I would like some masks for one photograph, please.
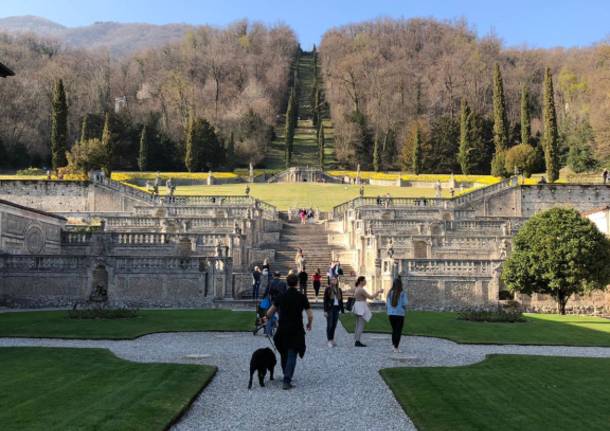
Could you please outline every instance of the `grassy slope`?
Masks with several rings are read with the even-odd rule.
[[[381,374],[409,416],[420,431],[513,430],[607,430],[610,425],[610,411],[607,404],[610,394],[608,383],[610,379],[610,359],[570,358],[508,355],[493,356],[481,363],[464,367],[398,368],[381,370]]]
[[[304,53],[299,60],[298,69],[300,84],[298,112],[299,121],[295,133],[292,164],[296,166],[306,166],[319,167],[319,155],[316,137],[316,131],[313,127],[311,120],[311,97],[314,80],[313,71],[313,56],[309,53]],[[284,123],[280,122],[276,128],[277,138],[271,144],[264,162],[264,167],[270,169],[285,169],[285,154]],[[331,169],[335,167],[333,142],[334,138],[332,123],[328,119],[323,121],[325,136],[325,169]]]
[[[326,211],[333,207],[358,196],[360,186],[354,185],[311,183],[256,183],[250,185],[252,196],[271,204],[282,210],[306,206]],[[197,185],[193,186],[177,186],[176,195],[241,195],[245,193],[246,184],[224,184],[226,185],[208,186]],[[373,186],[365,185],[365,196],[385,196],[387,192],[394,197],[434,197],[435,191],[431,188],[383,186]],[[160,193],[165,195],[165,188],[161,187]],[[444,189],[443,196],[448,197],[449,193]]]
[[[189,404],[214,375],[215,368],[207,366],[167,364],[144,364],[134,363],[117,358],[109,350],[89,349],[23,348],[0,348],[0,406],[0,422],[5,430],[67,430],[84,429],[107,430],[165,430]]]
[[[610,347],[610,320],[586,316],[566,316],[543,314],[526,314],[526,323],[491,323],[457,320],[455,313],[422,312],[408,312],[403,333],[409,335],[430,336],[449,339],[459,343],[492,344],[523,344],[546,345],[589,346],[601,346]],[[366,326],[366,331],[390,333],[391,329],[385,313],[374,313],[374,317]],[[347,331],[353,332],[354,326],[354,319],[352,314],[346,314],[340,318]]]
[[[69,338],[98,339],[132,339],[149,333],[162,332],[197,331],[248,331],[252,329],[255,316],[254,312],[236,312],[225,310],[143,310],[138,312],[138,316],[132,319],[97,320],[83,319],[69,319],[64,311],[21,312],[7,313],[0,313],[0,336],[27,337]]]

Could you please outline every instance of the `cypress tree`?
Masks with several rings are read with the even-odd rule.
[[[418,176],[421,172],[421,163],[422,165],[421,156],[421,142],[420,136],[419,125],[415,125],[413,140],[412,168],[413,172]]]
[[[506,176],[506,171],[504,165],[504,153],[508,146],[508,123],[506,110],[506,106],[503,88],[503,82],[499,64],[497,62],[494,67],[493,82],[493,138],[495,150],[491,166],[491,174],[497,176]]]
[[[235,160],[235,150],[234,135],[233,131],[231,131],[227,145],[226,152],[226,156],[228,164],[228,167],[232,168],[234,166]]]
[[[373,155],[373,167],[374,171],[379,172],[381,168],[382,161],[381,160],[381,148],[382,144],[380,142],[380,133],[376,133],[375,136],[374,140]]]
[[[193,172],[196,168],[196,161],[197,157],[195,145],[196,145],[195,140],[196,140],[194,126],[194,114],[191,108],[189,114],[185,135],[185,150],[184,163],[186,168],[189,172]]]
[[[475,143],[473,138],[474,130],[474,120],[473,115],[465,99],[462,99],[460,117],[460,139],[458,156],[458,160],[463,174],[467,175],[472,173],[475,166],[474,154],[475,150]]]
[[[104,125],[101,138],[102,148],[104,149],[105,159],[103,169],[106,177],[110,178],[112,170],[111,166],[112,164],[112,158],[113,152],[111,135],[110,126],[109,114],[107,112],[105,115]]]
[[[520,129],[521,136],[521,144],[529,144],[531,135],[531,125],[529,107],[529,94],[527,86],[524,84],[522,88],[521,97],[520,110],[521,130]]]
[[[286,151],[285,155],[286,167],[289,167],[291,162],[293,146],[294,134],[295,130],[296,116],[295,102],[296,96],[295,91],[293,86],[290,94],[286,113],[285,117],[285,137]]]
[[[83,117],[81,126],[80,137],[80,141],[81,143],[85,141],[89,138],[88,133],[88,126],[89,114],[85,114]]]
[[[361,165],[361,168],[366,169],[370,166],[372,156],[371,152],[372,148],[372,138],[367,123],[366,117],[359,111],[354,111],[351,119],[358,129],[358,133],[354,138],[354,148],[356,163]]]
[[[502,77],[499,65],[496,63],[494,68],[493,91],[493,102],[494,124],[493,128],[494,138],[494,142],[496,153],[506,150],[508,146],[508,124]]]
[[[553,83],[551,71],[548,66],[545,72],[543,94],[543,123],[544,127],[543,140],[543,145],[545,158],[547,181],[552,182],[556,181],[559,176],[558,143],[558,135],[556,111],[555,109]]]
[[[51,136],[50,140],[51,150],[51,162],[53,171],[59,168],[66,165],[67,136],[68,120],[68,110],[66,97],[63,82],[60,78],[54,84],[52,101],[51,124]]]
[[[325,157],[324,151],[325,153],[325,140],[324,129],[322,124],[321,122],[319,123],[318,134],[319,158],[320,162],[320,167],[323,171],[324,169]]]
[[[138,166],[140,171],[146,171],[148,168],[149,159],[148,161],[149,149],[149,142],[147,134],[147,129],[146,125],[144,125],[141,133],[139,145]]]

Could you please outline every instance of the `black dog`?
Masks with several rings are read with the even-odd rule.
[[[275,355],[270,348],[262,348],[255,351],[252,355],[250,363],[250,377],[248,389],[251,389],[254,371],[258,371],[258,375],[260,386],[264,388],[264,378],[268,369],[270,372],[270,380],[274,380],[273,378],[274,368],[277,362]]]

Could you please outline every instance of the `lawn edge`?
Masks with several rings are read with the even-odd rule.
[[[16,335],[0,335],[0,339],[41,339],[64,340],[80,340],[87,341],[85,340],[106,341],[133,341],[145,336],[157,334],[195,333],[251,333],[253,330],[191,330],[179,331],[173,330],[175,331],[156,331],[143,333],[132,337],[110,338],[73,337],[57,336],[38,336]]]
[[[538,346],[543,347],[547,346],[552,347],[573,347],[596,348],[610,348],[610,343],[606,345],[576,344],[542,344],[532,343],[498,342],[483,341],[479,342],[458,340],[450,337],[438,336],[426,334],[411,333],[403,334],[403,336],[410,336],[441,339],[452,342],[456,344],[466,345],[507,346]],[[369,331],[365,330],[364,333],[375,334],[384,334],[391,335],[391,331]],[[342,324],[343,328],[350,334],[354,334],[354,331],[347,328]]]
[[[213,372],[209,379],[205,382],[203,384],[199,390],[194,394],[174,416],[166,425],[163,429],[164,431],[168,430],[178,423],[184,416],[188,412],[195,401],[207,387],[212,381],[215,377],[218,371],[218,367],[210,365],[202,364],[195,364],[198,366],[205,365],[205,366],[213,369]]]

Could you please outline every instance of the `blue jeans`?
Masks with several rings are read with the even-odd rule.
[[[297,351],[292,349],[288,349],[284,354],[281,354],[281,363],[283,371],[283,382],[290,384],[293,376],[296,365],[297,357]]]
[[[271,336],[273,335],[272,330],[273,326],[275,323],[277,318],[275,314],[270,318],[268,319],[265,325],[265,334]]]
[[[340,311],[340,306],[332,306],[330,310],[327,314],[327,340],[329,341],[334,340],[334,337]]]
[[[259,295],[260,283],[260,281],[258,281],[253,283],[253,299],[258,299]]]

